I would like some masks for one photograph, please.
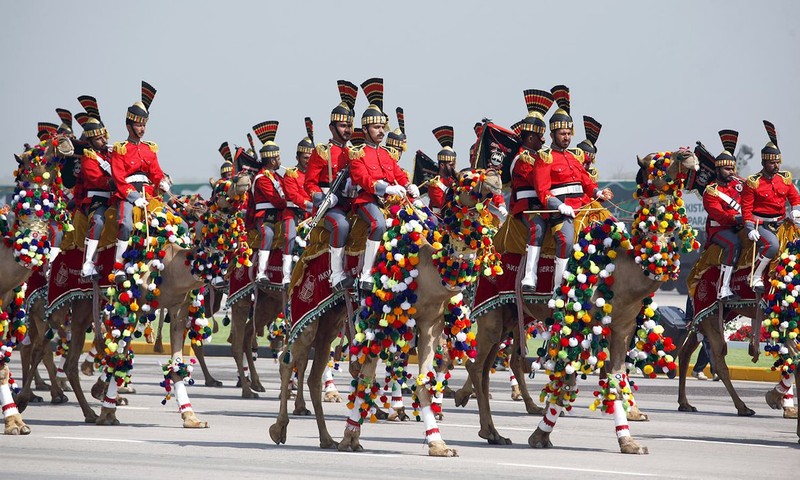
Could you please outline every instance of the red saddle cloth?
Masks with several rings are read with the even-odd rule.
[[[478,279],[475,296],[473,301],[472,316],[476,318],[492,309],[504,304],[516,302],[517,297],[516,290],[524,276],[524,270],[521,264],[524,259],[522,255],[508,252],[502,254],[503,274],[498,276],[482,276]],[[535,294],[526,294],[525,299],[546,302],[552,297],[554,268],[554,258],[542,256],[538,262],[537,285]]]
[[[716,311],[715,305],[717,300],[718,283],[720,279],[720,270],[718,266],[714,266],[707,269],[702,275],[696,287],[694,296],[692,298],[694,309],[694,322],[699,322]],[[739,300],[726,302],[726,307],[736,307],[755,306],[757,302],[757,295],[749,285],[750,267],[742,267],[734,271],[731,281],[731,288],[734,293],[739,296]],[[731,311],[726,314],[725,321],[731,320],[737,316],[737,312]]]
[[[227,303],[229,306],[235,303],[243,297],[252,293],[254,285],[253,280],[255,279],[258,260],[256,254],[252,259],[253,266],[249,267],[236,268],[232,273],[229,280]],[[266,272],[268,280],[268,284],[266,288],[277,290],[283,289],[282,278],[282,248],[275,248],[270,251]]]
[[[82,298],[92,298],[93,283],[91,279],[82,277],[81,272],[83,260],[83,251],[76,248],[64,251],[58,256],[52,266],[49,281],[47,285],[47,306],[44,314],[49,315],[63,305]],[[96,268],[99,274],[98,286],[101,292],[114,284],[107,278],[113,270],[115,248],[111,247],[97,251]]]

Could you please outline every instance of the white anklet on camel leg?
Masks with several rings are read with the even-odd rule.
[[[188,411],[192,411],[192,406],[188,394],[185,382],[182,379],[174,382],[174,386],[176,399],[179,406],[180,414]]]
[[[626,413],[624,409],[623,404],[621,400],[615,400],[613,403],[614,412],[613,413],[617,438],[630,437],[629,427],[628,425]]]
[[[538,429],[544,432],[551,433],[563,408],[562,406],[555,404],[549,404],[545,410],[545,414],[543,418],[538,425]]]
[[[791,408],[795,406],[794,399],[794,386],[790,386],[789,391],[784,394],[783,401],[783,407],[786,408]]]
[[[323,373],[324,389],[324,393],[328,393],[334,391],[338,391],[334,382],[331,366],[326,366]]]
[[[780,394],[785,395],[790,392],[791,392],[792,388],[792,376],[785,377],[787,376],[782,376],[780,381],[775,388]]]
[[[402,394],[402,390],[399,383],[396,381],[392,381],[391,404],[391,408],[396,409],[404,408],[403,398]]]
[[[0,386],[0,404],[3,413],[3,417],[6,418],[10,416],[19,414],[19,412],[13,398],[9,385],[6,383],[1,385]]]
[[[117,407],[116,399],[118,391],[118,386],[115,380],[112,378],[108,383],[107,391],[102,402],[102,407],[114,409]]]
[[[511,387],[518,386],[519,384],[516,377],[512,372],[510,375],[510,383]]]
[[[428,443],[436,441],[442,441],[442,439],[439,428],[432,410],[430,406],[426,406],[421,409],[421,416],[424,422],[426,430],[425,435],[426,442]]]

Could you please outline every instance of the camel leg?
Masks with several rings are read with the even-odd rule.
[[[288,403],[291,392],[290,388],[290,384],[294,371],[294,356],[301,351],[309,351],[314,341],[320,324],[326,317],[323,317],[307,326],[300,336],[278,356],[281,385],[279,397],[279,412],[275,423],[269,427],[269,434],[271,439],[277,444],[286,444],[287,428],[290,419],[288,412]],[[321,408],[318,414],[318,422],[320,422]],[[324,423],[324,417],[321,421]]]
[[[394,411],[390,413],[387,419],[390,421],[407,421],[411,419],[405,410],[402,393],[402,389],[399,383],[395,379],[391,383],[391,390],[389,393],[391,396],[391,407]]]
[[[628,382],[625,363],[627,349],[636,328],[635,322],[630,322],[620,326],[611,337],[609,346],[610,360],[609,374],[616,376],[623,381]],[[613,413],[617,438],[621,453],[630,454],[649,454],[647,447],[639,445],[637,441],[631,436],[625,411],[620,398],[613,402]],[[614,317],[619,319],[627,317],[621,311],[622,315]],[[635,313],[631,312],[631,318],[635,318]]]
[[[0,406],[2,410],[4,418],[4,435],[25,435],[30,434],[31,430],[24,422],[19,412],[13,399],[9,385],[10,372],[7,365],[0,369]]]
[[[476,397],[474,386],[470,377],[468,376],[461,388],[458,389],[454,394],[454,402],[456,407],[465,407],[468,403],[470,398]],[[470,364],[475,362],[468,362],[465,366],[469,372]]]
[[[795,404],[794,399],[795,398],[794,391],[794,386],[791,386],[788,392],[784,395],[783,400],[783,417],[789,419],[794,419],[798,418],[798,410]]]
[[[83,413],[85,423],[89,423],[93,424],[97,422],[98,416],[89,405],[80,383],[80,374],[78,365],[81,353],[80,349],[72,348],[67,353],[65,359],[65,373]],[[85,301],[81,300],[73,303],[73,315],[70,324],[71,336],[73,345],[83,345],[85,340],[87,327],[92,324],[91,311],[91,301]],[[50,320],[55,320],[59,317],[63,317],[62,310],[53,313]]]
[[[361,415],[362,410],[361,405],[365,402],[362,398],[355,396],[352,405],[349,410],[343,437],[338,446],[338,451],[348,451],[359,452],[364,450],[360,443],[361,423],[364,419]],[[363,388],[368,396],[373,384],[378,361],[377,357],[369,355],[361,366],[360,372],[357,377],[357,389]],[[353,373],[352,367],[350,372]]]
[[[246,324],[248,323],[249,301],[245,300],[240,300],[233,305],[231,315],[231,327],[229,339],[231,346],[232,355],[236,364],[239,380],[238,384],[242,389],[242,398],[258,398],[258,394],[253,392],[250,387],[249,378],[244,369],[244,361],[245,349],[249,347],[250,339],[247,335],[247,329]],[[252,326],[250,331],[252,336]]]
[[[184,428],[208,428],[208,423],[199,420],[193,410],[191,402],[189,398],[185,382],[174,370],[171,375],[171,379],[174,385],[175,396],[178,403]],[[182,305],[170,324],[170,339],[171,355],[173,363],[179,363],[183,362],[183,356],[182,351],[186,333],[184,325],[185,311],[185,305]]]
[[[689,364],[692,355],[700,344],[696,333],[690,333],[685,343],[678,354],[679,386],[678,393],[678,400],[679,406],[678,411],[685,412],[697,412],[697,409],[689,403],[686,393],[686,382],[688,374]]]
[[[322,378],[324,385],[324,401],[331,403],[341,403],[342,398],[335,384],[332,369],[328,364],[327,360],[326,358],[326,363]]]
[[[93,376],[95,369],[95,359],[97,355],[97,349],[94,343],[88,352],[87,352],[86,356],[80,365],[80,372],[87,376]],[[163,347],[162,350],[163,353]]]
[[[116,417],[118,385],[113,377],[107,384],[107,389],[105,393],[102,397],[101,406],[101,411],[96,421],[96,425],[111,426],[119,425],[120,423]],[[100,382],[100,378],[95,385],[96,387]]]
[[[35,373],[39,364],[47,354],[52,355],[48,350],[49,342],[44,333],[46,326],[42,316],[43,310],[42,302],[38,301],[31,307],[28,336],[30,343],[20,350],[26,353],[20,356],[24,359],[22,363],[22,374],[23,382],[21,390],[16,399],[16,407],[20,413],[25,411],[29,403],[42,401],[41,397],[34,395],[32,387],[35,377]],[[57,393],[66,400],[65,396],[58,386],[54,375],[51,375],[51,395],[54,403],[64,403],[63,401],[56,402]]]
[[[324,417],[322,395],[322,377],[324,369],[329,369],[328,364],[330,344],[334,339],[338,331],[336,322],[329,321],[321,325],[316,335],[315,350],[315,354],[308,378],[308,387],[317,423],[320,441],[320,448],[327,449],[338,449],[339,443],[333,440],[328,430]],[[298,372],[302,371],[298,367]],[[298,390],[298,398],[300,393]]]
[[[781,376],[780,380],[774,388],[765,394],[765,398],[767,405],[774,409],[779,409],[784,408],[787,402],[786,397],[789,396],[789,406],[793,408],[792,381],[792,376]],[[796,414],[796,408],[795,410],[795,416]]]
[[[458,451],[447,446],[441,435],[431,406],[432,402],[431,394],[426,386],[417,387],[417,395],[420,406],[420,414],[425,425],[425,438],[429,448],[428,452],[429,456],[454,457],[458,456]],[[418,318],[418,341],[419,367],[420,377],[426,377],[434,364],[434,353],[443,330],[443,318],[439,317],[434,321],[423,322]]]
[[[250,343],[249,352],[246,347],[247,355],[246,360],[249,367],[249,372],[250,388],[255,391],[260,392],[265,392],[266,388],[261,384],[255,362],[258,356],[258,347],[259,349],[258,339],[259,333],[263,338],[265,325],[264,314],[267,311],[263,309],[261,314],[254,314],[252,325],[253,332],[250,334],[246,334],[246,338],[250,338]]]
[[[537,428],[531,435],[528,440],[529,446],[536,449],[549,448],[553,446],[550,440],[550,436],[560,415],[564,411],[563,400],[563,396],[559,396],[556,401],[545,406],[544,415]],[[564,395],[569,395],[569,392],[576,388],[576,375],[572,374],[566,379],[564,389]]]
[[[295,406],[292,414],[304,416],[311,415],[311,411],[307,409],[303,394],[304,386],[304,376],[308,363],[310,349],[304,349],[294,354],[294,362],[297,374],[297,387],[295,399]],[[325,354],[329,355],[329,350],[323,347]],[[319,337],[319,332],[318,330],[315,339]]]
[[[541,415],[544,411],[544,409],[536,404],[533,400],[529,392],[525,378],[523,359],[520,351],[515,349],[511,356],[510,363],[513,381],[512,382],[512,390],[513,388],[513,383],[516,382],[520,397],[524,402],[528,414]],[[512,399],[514,399],[512,393]]]
[[[223,383],[215,379],[211,374],[207,366],[204,353],[204,349],[202,345],[194,346],[193,348],[195,355],[203,373],[205,381],[205,386],[212,387],[222,387]]]
[[[510,439],[501,436],[493,424],[489,399],[489,377],[491,370],[491,365],[494,361],[503,339],[505,306],[491,311],[481,318],[477,334],[477,354],[474,362],[467,363],[466,367],[475,392],[477,396],[478,408],[480,419],[479,437],[486,439],[489,444],[504,445],[512,444]],[[459,391],[456,396],[456,404],[465,404],[469,397],[467,393]]]
[[[706,328],[704,329],[707,333],[706,337],[711,347],[712,363],[714,367],[714,371],[725,386],[734,404],[739,416],[751,416],[755,415],[755,411],[747,407],[736,391],[731,381],[728,367],[725,360],[725,355],[727,351],[727,345],[722,334],[716,327],[716,322],[705,321]]]

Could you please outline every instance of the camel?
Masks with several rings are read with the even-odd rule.
[[[292,374],[292,363],[305,364],[308,360],[310,349],[314,348],[315,354],[308,380],[309,388],[319,431],[320,447],[326,449],[361,451],[359,422],[361,406],[356,404],[349,405],[350,413],[342,442],[334,441],[327,429],[322,409],[321,390],[321,375],[327,365],[330,345],[346,321],[346,307],[341,303],[334,306],[304,328],[279,356],[281,377],[280,410],[277,420],[269,429],[270,438],[277,444],[285,443],[289,419],[287,405],[289,397],[289,384]],[[416,266],[418,291],[426,292],[416,301],[415,327],[419,364],[420,378],[427,378],[428,373],[433,371],[435,351],[444,328],[444,315],[452,298],[460,293],[465,285],[455,287],[443,281],[433,257],[437,250],[423,238],[419,250],[419,262]],[[459,181],[482,175],[483,180],[475,184],[474,190],[466,189],[454,195],[453,200],[459,207],[472,214],[483,197],[490,198],[501,190],[501,180],[497,171],[461,172]],[[420,409],[425,420],[429,456],[457,457],[457,451],[447,446],[440,434],[431,408],[432,396],[428,388],[420,383],[417,392]],[[379,388],[373,385],[378,358],[372,354],[361,358],[362,363],[351,358],[350,373],[357,379],[360,391]],[[462,249],[464,258],[476,250]],[[354,342],[350,349],[357,348]]]
[[[613,333],[609,339],[609,357],[604,366],[610,375],[627,381],[625,364],[631,340],[637,328],[637,317],[642,309],[642,301],[657,290],[661,282],[643,274],[641,267],[624,248],[617,248],[614,276],[615,281],[611,290],[614,294]],[[500,308],[489,310],[478,317],[478,353],[474,363],[466,365],[470,379],[477,393],[480,416],[479,436],[492,444],[507,445],[511,443],[509,439],[501,436],[492,423],[488,392],[488,376],[500,343],[510,334],[519,339],[519,326],[516,306],[505,305]],[[544,410],[545,418],[529,439],[528,444],[534,448],[551,448],[550,434],[561,411],[569,402],[569,395],[576,391],[577,373],[570,373],[563,376],[563,386],[559,393]],[[680,150],[677,154],[678,161],[671,162],[663,177],[657,177],[651,186],[655,189],[676,184],[676,179],[681,173],[698,167],[697,158],[687,150]],[[543,320],[553,315],[549,298],[526,297],[521,308],[525,316]],[[647,453],[647,448],[639,445],[627,432],[626,414],[615,414],[616,423],[626,434],[617,438],[622,453]],[[636,158],[643,172],[654,161],[655,155],[651,154],[643,158]],[[628,418],[647,419],[633,403],[627,414]],[[456,396],[456,403],[465,403],[468,396],[463,392]],[[652,206],[658,204],[658,198],[646,201]],[[624,410],[620,405],[618,412]]]
[[[42,268],[50,251],[41,248],[37,252],[35,248],[19,250],[20,258],[16,258],[16,249],[8,246],[19,240],[24,245],[32,239],[46,237],[50,242],[55,232],[54,224],[62,222],[64,197],[61,188],[61,165],[56,156],[71,155],[75,150],[66,135],[56,135],[18,156],[14,155],[18,165],[16,176],[17,187],[14,194],[21,196],[15,204],[23,207],[11,223],[5,216],[7,232],[3,232],[9,244],[0,241],[0,268],[4,272],[0,279],[0,297],[2,304],[13,317],[18,307],[10,309],[16,297],[24,296],[24,287],[17,296],[13,291],[29,279],[34,268]],[[3,407],[4,419],[4,434],[30,434],[30,429],[24,422],[12,399],[9,383],[11,374],[4,360],[0,365],[0,403]],[[15,331],[5,331],[3,341],[4,348],[12,348],[16,345]],[[33,211],[47,212],[46,216],[35,215]],[[23,191],[32,196],[22,198]],[[51,197],[44,203],[44,195]],[[48,241],[47,248],[51,248]]]

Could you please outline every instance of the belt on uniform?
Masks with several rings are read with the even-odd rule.
[[[578,184],[570,184],[561,186],[549,189],[552,196],[564,196],[583,195],[583,190],[582,185]]]
[[[95,197],[110,198],[111,194],[109,191],[94,190],[90,190],[86,193],[88,197]]]
[[[287,201],[287,208],[301,208],[293,202],[291,201]]]
[[[149,178],[144,174],[134,174],[125,178],[126,183],[149,183]]]
[[[531,189],[526,189],[522,190],[519,190],[514,193],[516,200],[521,200],[531,198],[538,198],[537,192],[535,190]]]
[[[262,202],[256,204],[255,209],[259,211],[263,210],[274,209],[278,209],[278,207],[275,207],[272,203],[268,202]]]
[[[775,216],[764,216],[757,214],[754,213],[753,216],[754,219],[757,220],[762,223],[767,223],[778,222],[783,219],[783,215]]]

